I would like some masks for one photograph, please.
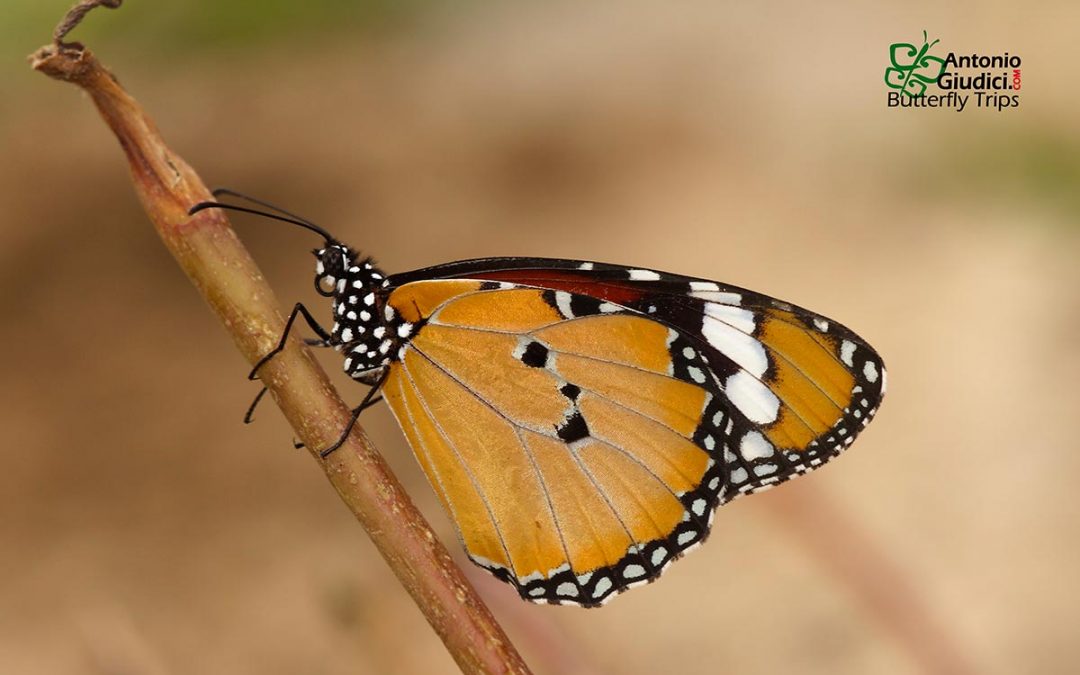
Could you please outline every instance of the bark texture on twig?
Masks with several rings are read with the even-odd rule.
[[[274,347],[285,325],[277,300],[221,210],[208,210],[188,217],[189,207],[212,196],[193,169],[166,146],[151,118],[87,49],[76,43],[62,43],[62,39],[93,6],[117,7],[120,0],[86,0],[75,7],[56,29],[54,42],[31,56],[32,67],[53,78],[72,82],[87,92],[125,151],[137,194],[164,243],[221,320],[242,354],[252,364]],[[317,458],[336,490],[360,522],[464,672],[529,672],[522,659],[361,429],[357,426],[344,445],[324,461]],[[311,449],[326,447],[338,438],[349,412],[307,350],[295,338],[280,355],[259,372],[299,438]]]

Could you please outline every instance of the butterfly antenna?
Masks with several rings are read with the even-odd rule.
[[[242,206],[211,201],[205,201],[196,204],[188,210],[188,215],[193,215],[201,211],[213,208],[243,212],[293,224],[317,233],[325,239],[327,243],[338,241],[324,229],[315,224],[300,218],[289,216],[289,217]]]
[[[210,192],[216,199],[224,195],[238,198],[246,201],[269,209],[278,213],[312,225],[316,224],[308,219],[268,202],[228,188],[216,188]]]

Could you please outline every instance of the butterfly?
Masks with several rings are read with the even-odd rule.
[[[717,506],[816,469],[846,448],[875,415],[885,391],[886,375],[881,357],[859,336],[835,321],[762,294],[718,282],[640,268],[573,260],[513,257],[466,260],[390,275],[310,221],[233,191],[217,190],[275,210],[277,214],[219,202],[201,202],[191,212],[214,207],[250,212],[300,225],[321,235],[324,244],[315,250],[317,293],[331,300],[333,326],[326,330],[300,302],[291,313],[278,346],[257,363],[251,375],[284,348],[290,329],[301,316],[319,337],[307,342],[341,352],[345,373],[370,388],[339,441],[320,452],[325,457],[341,445],[361,411],[382,398],[395,416],[431,485],[456,527],[469,558],[533,602],[597,607],[624,590],[655,580],[671,563],[706,540]]]

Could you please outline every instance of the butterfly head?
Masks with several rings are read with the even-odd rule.
[[[333,298],[334,325],[331,334],[331,344],[346,356],[344,364],[345,371],[353,378],[368,383],[375,381],[390,361],[391,350],[394,346],[395,327],[391,317],[387,316],[381,292],[389,283],[384,273],[376,267],[370,258],[360,258],[357,252],[340,243],[329,241],[326,246],[313,252],[317,258],[315,284],[319,294]]]
[[[345,286],[348,271],[354,264],[357,256],[356,252],[344,245],[333,241],[328,241],[324,247],[312,251],[317,260],[316,266],[315,287],[320,294],[326,297],[331,297],[338,293],[340,286]]]

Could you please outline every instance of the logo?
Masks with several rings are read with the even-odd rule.
[[[927,54],[940,40],[927,44],[927,32],[923,30],[923,46],[917,49],[912,43],[895,43],[890,46],[890,54],[891,66],[885,70],[885,82],[890,88],[899,90],[903,94],[910,97],[916,97],[924,95],[928,84],[935,84],[945,71],[945,59]]]
[[[1000,55],[987,56],[976,53],[964,56],[950,51],[944,58],[930,52],[941,40],[930,41],[924,29],[921,46],[917,48],[915,43],[898,42],[889,46],[890,65],[885,68],[884,80],[889,90],[887,104],[891,108],[951,108],[961,113],[969,107],[995,109],[999,112],[1020,106],[1020,91],[1022,84],[1021,57],[1007,52]]]

